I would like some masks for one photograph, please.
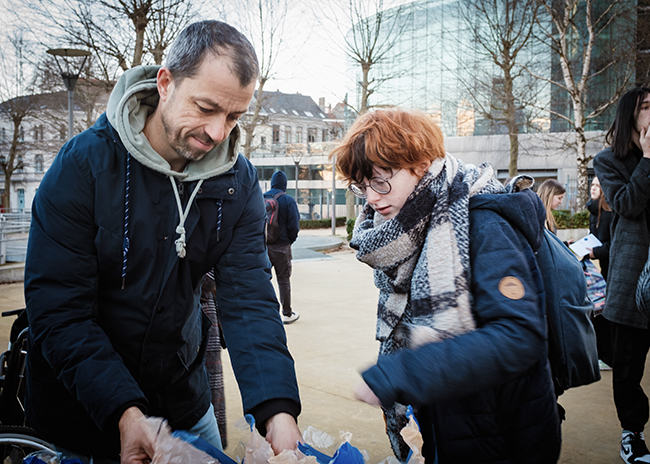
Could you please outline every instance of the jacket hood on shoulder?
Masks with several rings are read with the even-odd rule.
[[[511,224],[521,231],[535,252],[540,248],[543,238],[544,230],[545,210],[543,204],[537,195],[531,189],[526,189],[516,193],[509,193],[476,195],[470,198],[469,209],[487,209],[495,212],[504,218]]]
[[[173,171],[167,161],[154,151],[143,132],[147,117],[156,109],[159,99],[157,88],[157,73],[161,66],[139,66],[126,71],[119,79],[109,98],[106,114],[111,125],[115,128],[127,150],[137,161],[151,169],[169,176],[185,181],[191,181],[210,178],[221,174],[229,170],[236,162],[239,150],[240,129],[237,124],[228,138],[214,148],[205,156],[201,160],[188,162],[186,169],[181,173]]]
[[[281,190],[286,192],[287,188],[287,179],[286,174],[282,171],[276,171],[273,175],[271,181],[271,188]]]

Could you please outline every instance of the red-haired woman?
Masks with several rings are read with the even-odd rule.
[[[339,170],[350,183],[349,190],[368,201],[356,222],[351,246],[357,250],[357,258],[374,268],[376,286],[380,289],[376,338],[381,342],[378,363],[362,373],[363,380],[355,390],[358,399],[384,408],[388,434],[397,457],[404,461],[408,452],[398,434],[404,423],[404,405],[414,406],[424,439],[423,453],[427,462],[472,464],[489,462],[556,463],[560,449],[559,419],[547,357],[544,310],[540,295],[542,285],[531,245],[541,242],[545,212],[540,200],[530,189],[507,195],[489,165],[469,166],[445,153],[442,133],[430,116],[420,112],[388,109],[364,113],[353,125],[335,153]]]

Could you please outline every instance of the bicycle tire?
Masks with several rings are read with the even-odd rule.
[[[36,451],[49,450],[54,451],[53,445],[41,439],[35,431],[27,427],[5,426],[0,426],[0,461],[4,464],[22,464],[24,457],[31,453]]]

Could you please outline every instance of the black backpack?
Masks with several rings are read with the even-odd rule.
[[[588,297],[586,281],[581,264],[572,252],[553,234],[545,229],[543,242],[536,254],[537,262],[544,281],[547,319],[549,332],[549,359],[555,383],[563,390],[596,382],[601,378],[598,362],[598,355],[596,345],[596,336],[591,320],[594,308]]]
[[[279,223],[279,210],[278,199],[280,196],[285,194],[285,192],[279,192],[271,198],[265,198],[266,218],[266,243],[273,243],[277,241],[281,234],[281,229]]]

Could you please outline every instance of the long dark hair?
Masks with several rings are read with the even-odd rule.
[[[622,159],[626,158],[630,152],[634,149],[634,144],[632,136],[641,103],[650,92],[650,88],[644,87],[637,87],[630,90],[620,97],[617,107],[615,119],[611,127],[606,135],[606,141],[611,147],[616,157]]]

